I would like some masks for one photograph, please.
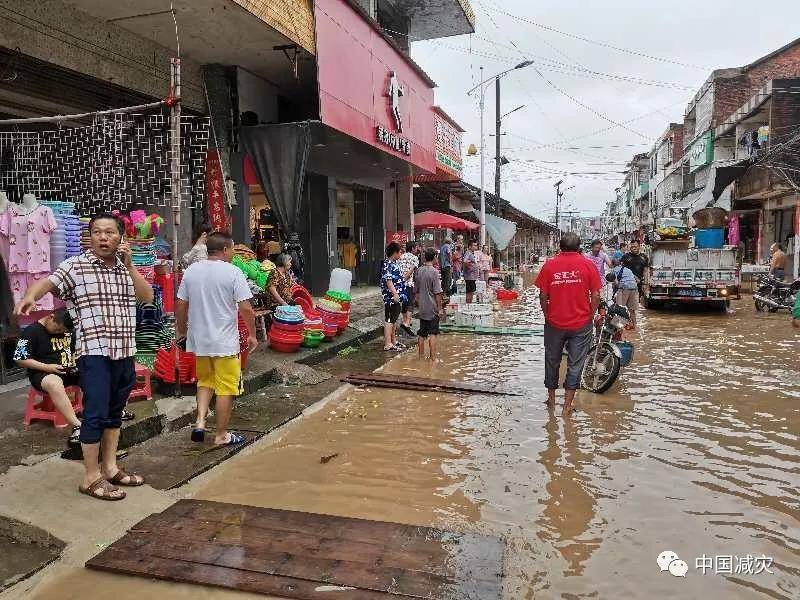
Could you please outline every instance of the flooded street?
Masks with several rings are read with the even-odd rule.
[[[786,314],[759,314],[743,299],[732,314],[686,311],[645,311],[634,339],[637,354],[616,385],[601,397],[579,391],[574,416],[564,419],[544,406],[542,338],[451,335],[441,337],[442,363],[434,365],[418,363],[415,351],[397,357],[383,368],[389,373],[499,383],[526,391],[522,397],[456,396],[382,389],[354,390],[271,436],[194,484],[194,498],[474,531],[503,537],[507,542],[505,598],[800,598],[800,378],[798,342]],[[77,570],[40,587],[37,598],[71,598],[102,583],[108,598],[247,598],[256,596],[198,587],[160,583]],[[532,287],[502,313],[502,323],[524,326],[542,322]],[[725,557],[771,557],[768,573],[714,572]],[[690,566],[685,579],[660,572],[655,559],[664,550],[672,550]],[[695,567],[698,556],[719,559],[705,574]],[[336,454],[325,464],[319,458]]]

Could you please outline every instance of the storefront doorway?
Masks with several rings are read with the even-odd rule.
[[[359,186],[349,186],[339,184],[337,188],[337,242],[339,263],[340,267],[350,270],[353,274],[353,284],[358,286],[377,285],[377,272],[378,266],[383,257],[383,196],[380,190]]]

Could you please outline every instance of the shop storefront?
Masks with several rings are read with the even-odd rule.
[[[48,276],[62,261],[86,249],[89,217],[100,213],[116,211],[135,215],[139,228],[130,230],[128,238],[135,252],[134,259],[150,281],[155,282],[157,257],[168,261],[171,246],[170,139],[168,109],[157,101],[141,112],[121,109],[117,112],[94,115],[88,125],[73,125],[74,121],[47,123],[16,121],[0,121],[0,261],[8,277],[14,301],[19,301],[34,282]],[[208,119],[187,116],[182,119],[181,170],[183,183],[186,238],[191,227],[193,212],[201,213],[205,205],[205,169],[208,147]],[[40,300],[32,316],[15,321],[1,332],[0,383],[25,376],[13,363],[13,351],[20,329],[62,305],[49,295]],[[160,225],[162,236],[155,235]],[[170,233],[165,236],[165,224]]]
[[[280,242],[297,235],[306,264],[300,280],[315,293],[325,292],[331,268],[341,267],[352,271],[356,285],[376,285],[378,267],[383,258],[386,231],[412,230],[412,182],[414,175],[436,172],[433,82],[408,56],[399,51],[378,27],[345,2],[337,0],[315,0],[315,14],[319,120],[242,127],[239,135],[245,161],[251,161],[268,212],[255,218],[259,222],[251,231],[260,235],[272,225]],[[244,181],[245,169],[241,181],[252,192],[254,182]]]

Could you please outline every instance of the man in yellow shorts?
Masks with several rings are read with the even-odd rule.
[[[192,441],[201,442],[205,440],[207,415],[212,397],[216,394],[216,416],[215,445],[234,445],[244,443],[245,437],[227,430],[234,398],[242,393],[241,366],[239,355],[238,312],[248,327],[248,347],[251,353],[257,346],[253,308],[250,302],[252,295],[242,271],[230,264],[233,254],[233,240],[228,234],[216,232],[209,235],[206,244],[209,258],[190,265],[183,275],[176,301],[176,331],[180,343],[185,341],[186,349],[196,354],[197,392],[197,421],[191,435]]]

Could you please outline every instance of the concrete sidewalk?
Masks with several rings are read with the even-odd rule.
[[[382,327],[382,302],[378,288],[354,288],[350,326],[343,334],[315,349],[303,349],[291,355],[272,351],[264,341],[249,359],[244,375],[245,395],[250,394],[274,382],[294,384],[317,383],[319,375],[309,366],[327,360],[348,347],[355,347],[379,334]],[[22,424],[29,386],[27,380],[10,385],[8,390],[0,393],[0,476],[13,466],[31,466],[64,450],[70,427],[58,431],[48,422],[34,422],[28,429]],[[138,444],[161,434],[181,428],[192,422],[195,408],[194,386],[184,386],[181,397],[155,394],[153,400],[132,402],[127,408],[137,416],[134,420],[123,424],[120,445],[122,449]]]

